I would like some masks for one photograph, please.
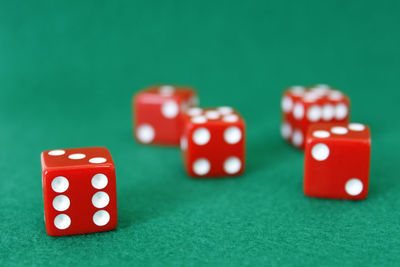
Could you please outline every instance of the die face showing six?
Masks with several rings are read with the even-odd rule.
[[[358,200],[366,198],[368,193],[370,161],[370,131],[368,127],[362,124],[356,123],[345,124],[343,123],[323,123],[310,126],[307,135],[305,151],[304,186],[304,193],[308,196],[325,198],[348,199]]]
[[[193,177],[222,177],[239,175],[244,172],[245,164],[245,123],[242,117],[230,107],[221,107],[214,109],[207,109],[195,108],[189,109],[183,117],[184,125],[184,129],[181,141],[181,147],[184,163],[188,174]]]
[[[179,145],[180,138],[182,130],[182,113],[189,108],[198,104],[197,95],[193,89],[186,87],[180,87],[165,85],[163,86],[157,86],[146,89],[136,94],[133,100],[134,118],[134,131],[136,140],[143,144]]]
[[[84,148],[53,150],[43,152],[41,156],[42,170],[42,180],[46,229],[47,233],[52,236],[59,236],[89,233],[107,231],[114,229],[117,224],[116,182],[115,169],[110,153],[106,148],[95,147],[93,148]]]
[[[294,86],[285,91],[282,98],[281,107],[283,115],[283,122],[281,128],[282,137],[287,140],[296,147],[300,148],[304,148],[304,143],[308,128],[313,124],[323,122],[337,123],[348,122],[350,106],[349,98],[341,92],[326,85],[317,85],[312,87]]]

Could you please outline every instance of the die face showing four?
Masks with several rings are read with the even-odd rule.
[[[370,161],[370,131],[368,127],[362,124],[354,123],[347,124],[327,123],[322,123],[310,126],[307,135],[305,153],[304,193],[308,196],[325,198],[348,199],[358,200],[366,198],[368,193]]]
[[[136,94],[133,100],[134,118],[134,129],[136,140],[143,144],[179,145],[179,142],[182,130],[182,113],[189,108],[198,104],[197,95],[193,89],[185,87],[178,87],[165,85],[163,86],[157,86],[146,89]]]
[[[300,148],[304,148],[304,143],[308,128],[313,124],[322,122],[337,123],[348,122],[350,106],[349,98],[340,91],[333,89],[326,85],[319,85],[311,87],[294,86],[285,91],[282,98],[281,107],[283,115],[283,122],[281,128],[282,137],[290,142],[294,146]]]
[[[181,141],[181,147],[184,163],[188,174],[193,177],[222,177],[239,175],[244,172],[245,164],[245,123],[242,117],[230,107],[222,107],[213,109],[190,108],[183,117],[184,125],[184,129]]]
[[[54,236],[81,234],[113,230],[117,224],[116,182],[115,169],[110,153],[106,148],[96,147],[92,148],[65,149],[46,151],[41,154],[42,172],[42,180],[44,204],[46,230],[49,235]]]

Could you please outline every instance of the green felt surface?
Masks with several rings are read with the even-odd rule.
[[[0,9],[0,265],[105,265],[134,263],[138,265],[305,265],[353,265],[397,265],[400,260],[400,184],[399,175],[400,127],[399,123],[400,25],[400,1],[209,1],[186,1],[31,1],[1,1]],[[372,130],[372,152],[370,190],[368,200],[356,202],[306,198],[302,191],[303,154],[282,141],[279,132],[281,90],[291,84],[328,83],[348,93],[352,100],[352,120],[370,125]],[[140,146],[132,140],[130,98],[136,90],[154,83],[188,84],[198,88],[202,106],[232,105],[244,115],[248,125],[247,172],[241,177],[232,179],[196,180],[188,178],[184,173],[178,149]],[[47,149],[104,145],[109,148],[116,164],[118,193],[119,225],[114,232],[57,238],[47,236],[44,228],[41,183],[40,152]]]

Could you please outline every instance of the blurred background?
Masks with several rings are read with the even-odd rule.
[[[0,5],[0,188],[0,259],[5,263],[20,262],[41,264],[62,263],[61,254],[70,264],[85,260],[88,253],[95,253],[101,263],[110,263],[114,260],[144,262],[153,260],[178,263],[213,262],[252,264],[260,263],[283,264],[286,260],[304,264],[318,263],[331,253],[342,255],[326,263],[339,264],[343,258],[350,263],[380,263],[397,256],[399,229],[398,195],[399,185],[396,174],[399,170],[396,153],[400,148],[399,131],[400,17],[400,1],[293,1],[2,1]],[[305,85],[326,83],[347,93],[352,101],[352,120],[370,125],[373,133],[373,159],[370,198],[360,203],[309,200],[302,195],[302,153],[286,145],[280,138],[280,97],[283,89],[292,85]],[[248,172],[240,179],[217,181],[193,181],[184,174],[178,149],[139,146],[132,139],[131,99],[134,93],[146,86],[159,83],[190,85],[198,89],[201,106],[230,105],[239,110],[248,122]],[[40,152],[47,149],[104,145],[110,149],[117,166],[120,227],[112,233],[59,239],[48,238],[44,232],[40,177]],[[117,249],[113,253],[100,251],[107,245]],[[308,258],[316,250],[320,250],[322,255]],[[375,255],[375,261],[367,261],[365,255]]]

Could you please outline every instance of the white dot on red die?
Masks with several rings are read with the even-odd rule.
[[[342,99],[343,98],[343,94],[341,92],[337,91],[333,91],[329,93],[328,98],[329,99],[334,101],[338,101]]]
[[[91,180],[91,182],[92,186],[96,189],[102,189],[106,187],[108,183],[108,179],[106,175],[100,173],[95,175],[94,175]]]
[[[311,89],[314,90],[309,93],[313,94],[311,95],[318,99],[322,98],[323,97],[327,94],[327,90],[322,88],[317,88],[319,87]]]
[[[203,110],[201,108],[195,107],[194,108],[190,108],[186,113],[190,116],[198,116],[202,114]]]
[[[192,118],[191,121],[196,124],[203,124],[207,122],[207,118],[204,116],[196,116]]]
[[[235,114],[229,114],[231,115],[227,115],[222,118],[223,121],[229,123],[233,123],[239,121],[239,116]]]
[[[283,123],[281,126],[281,134],[284,139],[288,139],[291,135],[292,133],[292,129],[291,125],[287,123]]]
[[[317,99],[321,98],[326,95],[328,90],[323,88],[315,87],[313,88],[312,88],[310,92],[312,96],[319,98]]]
[[[335,112],[335,118],[339,120],[341,120],[345,118],[348,114],[348,107],[344,104],[341,103],[341,104],[336,105]]]
[[[298,130],[295,130],[293,133],[292,138],[292,142],[296,147],[300,147],[303,143],[303,138],[304,140],[302,132]]]
[[[226,173],[231,175],[239,172],[242,166],[242,163],[240,159],[236,157],[229,157],[224,163],[224,169]]]
[[[149,124],[143,124],[139,126],[136,131],[136,136],[141,143],[145,143],[146,144],[151,143],[154,139],[155,135],[155,131],[153,127]]]
[[[343,135],[348,133],[348,132],[347,128],[338,126],[334,127],[332,127],[331,130],[332,133],[339,135]]]
[[[201,146],[207,144],[209,141],[211,137],[211,135],[207,128],[202,127],[197,129],[193,132],[192,139],[194,143]]]
[[[55,227],[61,230],[67,229],[71,224],[71,220],[69,216],[65,214],[60,214],[55,217],[54,222]]]
[[[320,97],[317,95],[306,95],[303,99],[304,101],[309,103],[317,101]]]
[[[309,97],[310,98],[314,98],[318,99],[322,97],[324,95],[324,91],[320,89],[316,88],[312,88],[312,89],[306,92],[305,93],[303,97],[305,98]]]
[[[319,87],[317,86],[312,88],[311,87],[310,92],[316,95],[321,96],[325,95],[329,89],[323,87]]]
[[[203,158],[201,158],[197,160],[193,163],[193,171],[196,175],[203,176],[209,173],[211,167],[210,163],[207,159]]]
[[[65,154],[66,152],[63,150],[51,150],[53,151],[50,151],[49,150],[48,155],[53,156],[60,156]]]
[[[349,129],[353,131],[361,131],[365,130],[365,126],[363,124],[357,123],[350,123],[348,126]]]
[[[334,106],[330,104],[327,104],[323,106],[322,113],[322,119],[326,121],[332,120],[335,115],[335,110]]]
[[[62,176],[58,176],[52,180],[51,186],[54,191],[58,193],[62,193],[66,191],[67,190],[69,186],[69,182],[68,179]]]
[[[229,144],[235,144],[239,142],[242,138],[242,133],[241,129],[235,126],[234,126],[227,128],[224,132],[224,140]]]
[[[282,110],[286,113],[290,112],[293,106],[293,102],[291,98],[287,96],[284,96],[282,100],[281,105]]]
[[[106,158],[100,157],[94,157],[96,158],[91,158],[89,161],[90,163],[97,164],[105,163],[107,160]]]
[[[205,114],[206,118],[213,120],[218,119],[220,117],[220,113],[218,111],[212,110],[208,110],[210,111],[206,111]]]
[[[307,113],[307,117],[310,121],[315,122],[320,120],[322,115],[322,111],[320,107],[318,105],[314,105],[309,108]]]
[[[324,144],[320,143],[319,143],[315,145],[314,145],[311,151],[312,156],[315,160],[319,161],[323,161],[327,159],[329,157],[330,151],[328,146]]]
[[[162,115],[166,118],[170,119],[174,118],[178,115],[179,111],[179,108],[176,102],[172,100],[169,100],[162,104],[161,109]]]
[[[55,210],[60,211],[64,211],[68,209],[70,205],[70,201],[68,197],[64,195],[59,195],[54,198],[52,203]]]
[[[109,221],[110,220],[110,216],[108,212],[104,210],[99,210],[101,211],[97,211],[93,216],[93,222],[98,226],[102,226],[106,225]]]
[[[346,193],[352,196],[356,196],[360,194],[362,192],[363,188],[363,184],[360,179],[355,178],[351,178],[353,179],[348,180],[345,185],[345,189]]]
[[[318,130],[313,132],[313,136],[319,138],[327,138],[331,135],[330,134],[328,131]]]
[[[82,159],[86,157],[86,155],[81,153],[75,153],[77,154],[72,154],[67,157],[70,159],[77,160]]]
[[[106,207],[109,203],[110,199],[108,194],[105,192],[102,191],[95,193],[92,198],[92,203],[94,207],[98,208],[102,208]]]
[[[227,115],[232,113],[233,111],[234,110],[230,107],[226,107],[227,106],[223,107],[220,107],[216,109],[223,115]]]
[[[295,119],[300,120],[303,118],[304,114],[304,108],[302,104],[301,103],[297,103],[294,105],[293,112],[293,117],[294,115]]]
[[[164,85],[159,88],[159,93],[160,95],[168,97],[169,96],[173,95],[175,90],[173,86],[168,85]]]

